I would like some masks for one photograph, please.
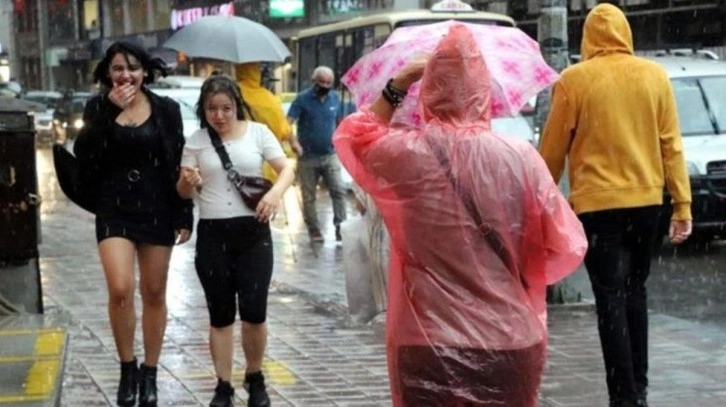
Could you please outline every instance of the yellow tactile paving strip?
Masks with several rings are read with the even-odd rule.
[[[6,355],[0,356],[0,370],[3,363],[32,362],[26,374],[22,387],[10,393],[0,394],[0,404],[9,404],[27,402],[35,402],[50,399],[53,395],[60,381],[60,371],[66,339],[66,332],[62,329],[57,328],[53,329],[25,330],[0,330],[0,338],[12,336],[27,336],[29,340],[34,340],[33,354],[27,355]]]

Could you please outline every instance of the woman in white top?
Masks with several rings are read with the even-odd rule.
[[[249,406],[270,406],[261,370],[261,366],[267,339],[266,316],[267,296],[273,268],[273,251],[269,221],[277,210],[284,192],[294,181],[293,169],[275,136],[265,125],[246,120],[243,100],[237,84],[230,78],[222,75],[213,75],[203,83],[197,109],[202,128],[191,136],[184,147],[181,176],[177,184],[178,193],[183,197],[196,197],[200,208],[195,264],[207,301],[210,317],[210,349],[218,381],[211,407],[231,406],[234,390],[231,385],[233,346],[233,326],[238,308],[242,322],[242,346],[247,363],[244,387],[249,391]],[[234,168],[240,175],[248,177],[262,177],[262,162],[268,162],[279,174],[277,181],[254,208],[248,207],[230,180],[219,156],[210,139],[210,132],[218,134]]]

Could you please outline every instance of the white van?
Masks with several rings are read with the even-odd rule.
[[[683,138],[684,150],[690,177],[693,198],[692,209],[693,215],[694,237],[699,239],[726,238],[726,62],[689,56],[658,56],[649,58],[665,67],[671,79],[677,104],[681,131]],[[665,210],[661,220],[662,234],[666,234],[672,209],[670,205],[670,198],[666,196]]]

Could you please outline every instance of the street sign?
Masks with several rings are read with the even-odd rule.
[[[472,6],[459,0],[443,0],[439,2],[432,5],[431,11],[438,12],[471,12],[475,11]]]
[[[305,13],[304,0],[271,0],[269,4],[269,15],[273,18],[285,18],[304,17]]]

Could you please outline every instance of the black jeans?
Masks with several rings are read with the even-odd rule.
[[[660,205],[635,208],[609,210],[586,213],[579,215],[588,239],[589,247],[585,258],[585,262],[595,296],[598,319],[598,327],[606,372],[608,390],[612,406],[645,398],[648,382],[647,376],[648,364],[648,332],[647,299],[645,284],[650,271],[651,259],[660,211]]]

